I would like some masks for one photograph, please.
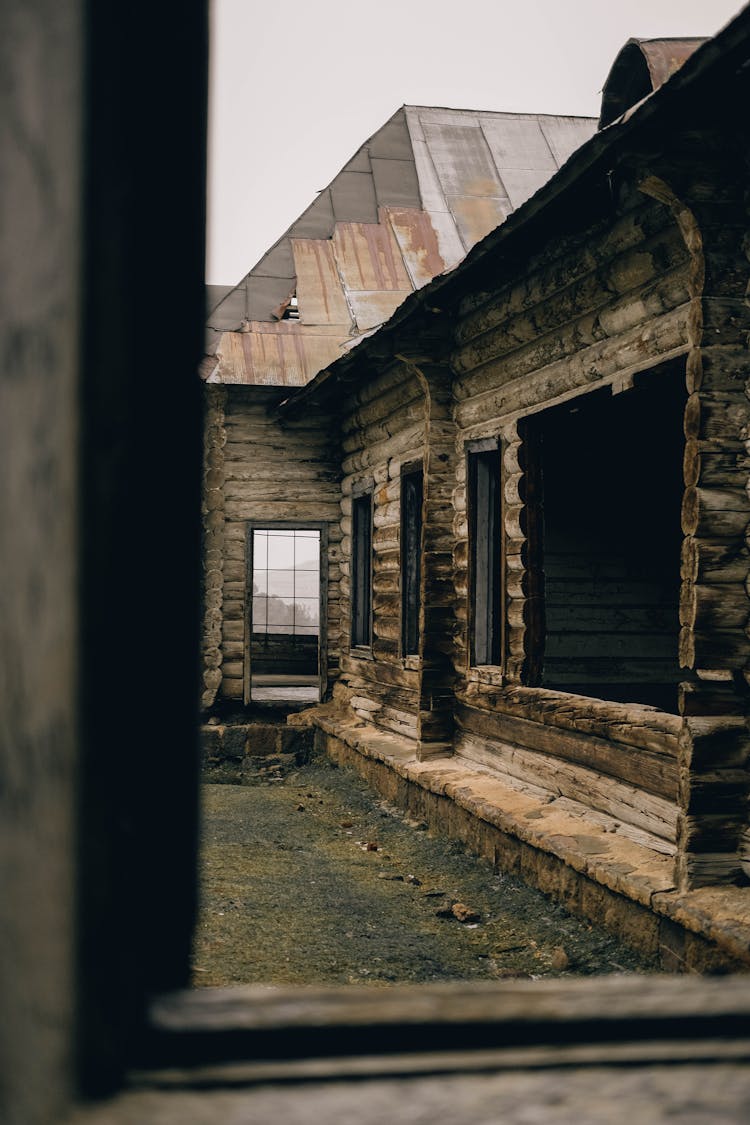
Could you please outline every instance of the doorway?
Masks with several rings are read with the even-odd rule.
[[[684,360],[647,371],[626,393],[612,394],[609,389],[595,391],[538,414],[527,422],[528,462],[537,473],[541,500],[530,534],[530,552],[537,568],[536,586],[544,592],[544,631],[535,638],[540,668],[539,683],[552,689],[616,701],[646,704],[677,713],[677,686],[683,676],[678,660],[681,527],[680,514],[683,491],[683,418],[685,405]]]
[[[251,523],[248,528],[247,555],[247,615],[245,668],[245,702],[276,703],[284,702],[311,703],[320,701],[325,692],[325,666],[321,624],[325,619],[324,561],[325,531],[324,526],[274,523],[263,524]]]

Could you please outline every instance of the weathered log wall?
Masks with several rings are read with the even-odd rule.
[[[682,888],[740,878],[740,837],[747,818],[748,774],[747,699],[748,637],[748,461],[746,444],[750,423],[747,376],[749,312],[745,296],[750,272],[742,246],[747,224],[743,201],[744,174],[727,139],[697,133],[675,138],[673,156],[640,154],[641,168],[616,188],[620,214],[544,246],[506,285],[467,292],[462,305],[454,363],[458,451],[469,440],[497,435],[504,441],[507,640],[503,669],[468,669],[468,617],[462,611],[455,660],[461,703],[457,714],[456,752],[502,769],[531,784],[546,784],[678,846],[676,877]],[[544,580],[534,551],[540,494],[540,428],[525,421],[528,416],[603,385],[627,392],[636,377],[646,388],[651,372],[671,360],[682,362],[687,387],[683,472],[681,526],[683,541],[679,623],[659,625],[665,643],[677,649],[685,682],[680,693],[679,738],[662,726],[658,738],[659,769],[620,748],[589,740],[586,748],[531,725],[519,727],[506,685],[538,683],[545,657],[539,638],[547,638],[547,658],[572,656],[571,640],[554,596],[545,607]],[[465,469],[458,460],[454,557],[460,603],[468,596]],[[548,595],[561,580],[558,540],[549,556]],[[650,564],[663,545],[653,532],[639,546]],[[630,428],[633,456],[642,456],[637,425]],[[577,731],[591,704],[574,704]],[[621,786],[635,784],[635,802]],[[591,659],[612,655],[595,647]],[[639,489],[647,488],[647,475],[640,474]],[[658,657],[661,640],[646,655]]]
[[[680,736],[677,885],[684,888],[741,880],[748,810],[750,740],[747,729],[750,660],[747,538],[750,521],[747,444],[750,422],[748,343],[750,330],[748,242],[746,137],[722,133],[714,119],[714,128],[675,135],[671,154],[644,183],[644,188],[669,206],[690,253],[690,303],[684,472],[685,490],[682,509],[683,551],[680,657],[686,673],[680,706],[686,719]]]
[[[343,470],[341,509],[341,673],[338,697],[348,699],[354,712],[364,720],[417,741],[419,733],[420,677],[417,658],[401,656],[401,584],[400,580],[401,488],[401,466],[423,461],[425,440],[425,393],[418,374],[404,363],[399,362],[350,392],[341,407]],[[373,502],[372,571],[372,643],[370,651],[352,650],[350,626],[351,618],[352,493],[362,489],[372,489]]]
[[[506,613],[506,649],[503,669],[473,669],[468,666],[468,554],[465,467],[459,456],[455,498],[454,549],[459,625],[455,655],[458,695],[456,753],[513,776],[518,783],[541,786],[613,817],[627,832],[648,837],[656,848],[675,848],[677,816],[677,741],[680,719],[635,705],[617,704],[521,686],[539,681],[546,655],[546,672],[558,688],[574,689],[592,678],[604,682],[648,678],[644,663],[604,649],[613,637],[614,605],[579,607],[570,592],[576,566],[590,575],[595,535],[589,534],[586,557],[563,560],[564,532],[559,515],[551,548],[547,620],[544,615],[544,578],[534,553],[533,521],[539,518],[541,449],[539,427],[519,425],[529,413],[560,403],[582,392],[609,385],[627,387],[635,375],[687,351],[690,257],[669,208],[632,189],[622,192],[621,211],[542,248],[517,275],[495,289],[467,293],[462,305],[454,357],[457,443],[460,452],[468,441],[498,435],[503,441]],[[671,679],[675,679],[678,628],[676,596],[672,598],[674,622],[663,621],[664,645],[672,648]],[[571,631],[589,612],[591,629],[576,663]],[[636,592],[619,590],[616,600],[633,602]],[[675,498],[675,521],[679,521],[679,492]],[[631,626],[635,627],[638,607],[633,607]],[[651,544],[640,542],[646,558]]]
[[[216,417],[211,424],[211,448],[206,449],[207,462],[220,461],[222,505],[208,514],[210,534],[222,534],[221,602],[211,606],[210,628],[214,629],[217,608],[221,619],[221,698],[240,701],[243,697],[247,607],[246,602],[246,545],[248,520],[328,523],[328,569],[327,662],[329,683],[335,679],[338,669],[337,641],[340,630],[340,517],[339,450],[329,418],[316,410],[307,410],[304,416],[279,422],[275,411],[280,389],[233,386],[219,390],[224,399],[221,422]],[[207,644],[213,661],[216,646]]]
[[[747,230],[741,145],[720,133],[721,107],[696,106],[686,135],[680,122],[641,137],[641,147],[610,168],[584,174],[576,192],[529,224],[525,243],[517,234],[466,263],[439,299],[455,316],[453,350],[446,360],[443,338],[417,319],[414,338],[400,321],[384,342],[399,341],[392,353],[364,344],[335,387],[342,431],[341,676],[335,693],[363,720],[412,739],[418,755],[452,752],[612,818],[615,828],[677,855],[675,876],[682,888],[735,880],[740,874],[740,838],[747,822],[750,745],[746,723],[750,664],[748,574],[750,386]],[[582,409],[588,391],[630,402],[618,444],[621,470],[604,436],[589,473],[605,469],[597,503],[611,491],[632,509],[627,550],[616,551],[619,585],[582,610],[571,592],[578,568],[587,583],[608,564],[604,542],[575,529],[574,548],[566,552],[564,503],[558,498],[556,535],[549,542],[546,606],[542,524],[545,480],[565,459],[564,431],[558,434],[557,460],[543,455],[544,416],[566,403]],[[498,667],[471,667],[466,447],[485,438],[498,442],[502,459],[504,652]],[[417,460],[424,465],[421,644],[418,656],[401,656],[400,468]],[[351,495],[364,487],[374,491],[372,651],[350,651]],[[659,379],[667,371],[686,384],[667,395],[669,409],[652,429],[647,465],[638,410],[651,410]],[[649,687],[669,688],[671,714],[645,705]],[[589,634],[589,650],[574,675],[573,628]],[[666,473],[672,481],[653,502],[650,480]],[[567,475],[568,488],[579,492],[590,469]],[[671,431],[662,461],[655,453],[662,425]],[[545,677],[564,692],[539,688]]]

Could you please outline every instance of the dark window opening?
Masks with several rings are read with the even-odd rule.
[[[299,320],[299,314],[298,299],[296,293],[290,297],[282,315],[282,320]]]
[[[352,560],[351,564],[352,612],[352,645],[356,647],[369,647],[372,642],[372,624],[371,620],[372,588],[372,495],[368,493],[354,498],[352,504]]]
[[[263,527],[250,526],[248,544],[248,585],[252,593],[249,636],[247,702],[292,701],[319,701],[321,688],[321,532],[318,528],[291,527],[276,524]]]
[[[683,436],[684,376],[679,364],[645,374],[635,388],[616,395],[604,389],[526,420],[527,466],[538,485],[536,512],[529,512],[529,558],[538,571],[530,576],[530,584],[544,592],[543,633],[529,639],[528,650],[537,653],[538,679],[526,679],[559,690],[623,702],[636,702],[676,711],[677,685],[682,676],[678,661]]]
[[[401,480],[401,564],[402,586],[402,651],[404,656],[417,654],[419,649],[421,598],[420,594],[423,484],[423,472],[421,468],[403,472]]]
[[[470,572],[471,608],[471,661],[473,665],[500,665],[502,661],[503,616],[502,607],[502,568],[501,477],[500,452],[496,441],[493,448],[468,452]]]

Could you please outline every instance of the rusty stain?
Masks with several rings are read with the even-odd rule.
[[[446,264],[440,252],[437,236],[429,216],[426,212],[409,209],[389,209],[384,209],[383,217],[389,220],[394,232],[415,288],[419,288],[446,270]]]
[[[472,247],[505,220],[508,211],[503,207],[502,200],[495,198],[479,198],[475,196],[467,197],[452,197],[449,202],[464,242]]]
[[[334,253],[347,290],[371,291],[400,290],[409,287],[409,278],[393,234],[388,224],[383,222],[376,224],[350,223],[338,223],[333,238]]]
[[[639,45],[645,57],[654,90],[659,88],[668,78],[672,76],[706,39],[701,38],[691,39],[670,39],[640,40]]]
[[[610,70],[604,85],[599,128],[604,128],[620,118],[646,97],[663,85],[707,39],[701,38],[671,39],[640,39],[634,38],[629,40],[619,52]]]
[[[297,278],[297,293],[300,323],[308,325],[325,324],[351,325],[351,316],[334,257],[333,246],[331,240],[305,239],[291,239]]]

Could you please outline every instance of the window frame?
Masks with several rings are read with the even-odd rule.
[[[506,621],[505,540],[503,516],[503,443],[499,436],[467,442],[465,446],[467,493],[468,539],[468,663],[471,668],[504,669],[507,625]],[[477,532],[479,524],[479,505],[489,508],[484,568],[480,571],[479,562],[480,544]],[[483,483],[480,478],[480,469],[495,466],[495,472],[486,475],[488,503],[478,494]],[[479,577],[494,574],[494,582],[488,578],[484,589],[478,585]],[[481,621],[483,628],[482,644],[480,648],[478,632]],[[478,658],[487,654],[488,660]]]
[[[401,593],[401,623],[400,638],[402,659],[419,656],[422,637],[420,621],[422,607],[421,584],[422,579],[424,522],[423,508],[424,500],[424,468],[422,460],[401,466],[400,523],[400,571]],[[409,491],[418,480],[418,502],[409,507]],[[412,550],[416,566],[410,569],[409,562],[412,557]]]
[[[350,648],[356,653],[371,654],[373,638],[373,544],[374,518],[374,486],[368,483],[352,490],[350,577]],[[366,597],[363,613],[359,606],[358,591],[360,587]],[[365,501],[367,506],[367,517],[360,526],[357,513],[364,509]]]

